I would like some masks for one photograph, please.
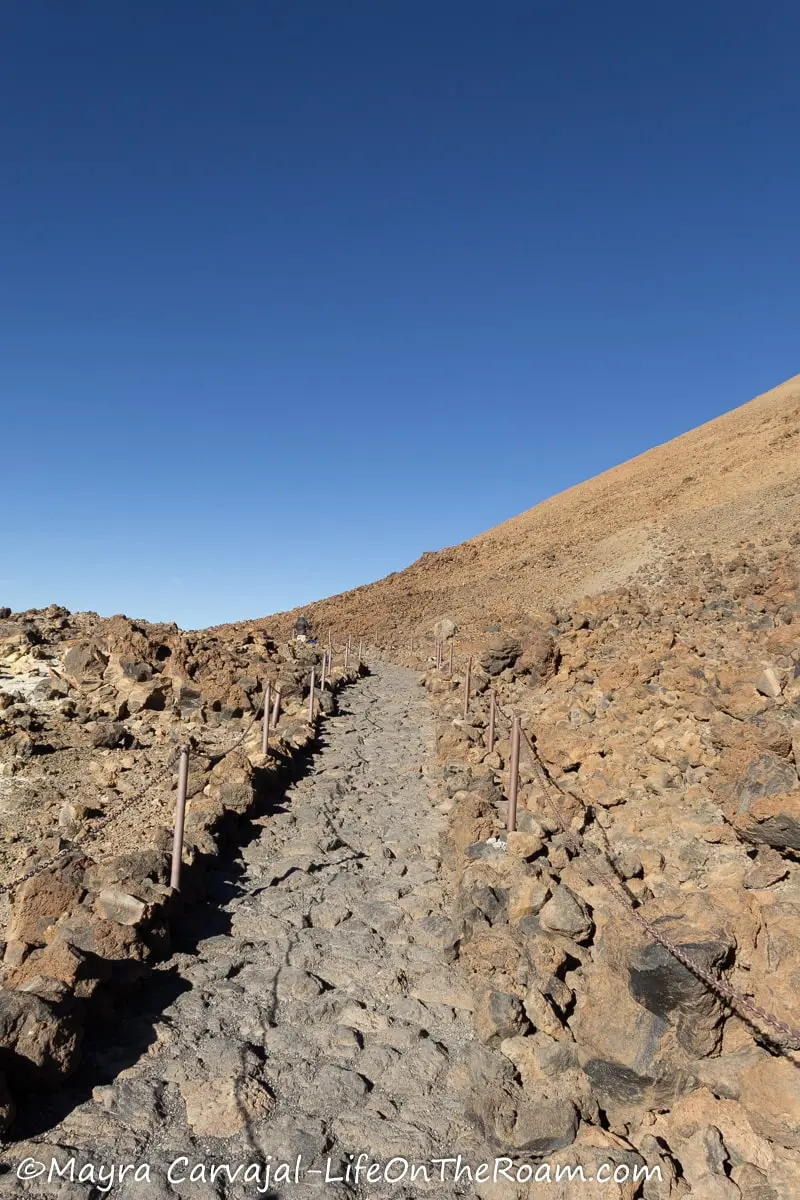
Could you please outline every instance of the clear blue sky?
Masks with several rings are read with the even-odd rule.
[[[800,9],[795,2],[574,2],[439,0],[4,0],[0,6],[0,602],[17,608],[61,604],[194,626],[265,614],[376,579],[431,550],[462,541],[568,486],[719,414],[799,371]]]

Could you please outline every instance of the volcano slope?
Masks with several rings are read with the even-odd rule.
[[[416,667],[434,709],[440,817],[447,818],[440,855],[425,847],[430,871],[446,870],[451,912],[431,903],[425,943],[459,993],[427,990],[423,1004],[458,1010],[451,1037],[437,1037],[454,1071],[439,1083],[459,1125],[461,1091],[480,1098],[464,1118],[479,1143],[515,1155],[561,1155],[592,1170],[600,1159],[660,1166],[660,1183],[553,1187],[553,1196],[684,1196],[787,1200],[800,1194],[800,1073],[793,1030],[798,1020],[800,877],[798,490],[798,385],[795,380],[709,425],[582,485],[463,545],[422,559],[405,573],[311,607],[316,629],[378,642],[384,662]],[[3,759],[10,799],[28,787],[32,803],[8,810],[5,861],[16,873],[51,848],[32,845],[28,819],[55,841],[125,795],[129,752],[157,771],[196,720],[203,756],[193,792],[200,825],[191,833],[198,860],[230,802],[245,811],[253,801],[259,731],[221,768],[210,742],[247,727],[264,675],[296,687],[282,729],[287,752],[307,738],[301,682],[309,667],[280,645],[296,614],[193,635],[54,611],[11,617]],[[5,955],[0,1036],[17,1044],[26,1012],[38,1031],[36,1067],[67,1075],[78,1039],[61,1017],[65,986],[83,1006],[107,986],[90,968],[163,957],[164,839],[152,861],[72,862],[62,892],[52,877],[15,895]],[[726,1002],[642,931],[627,905],[696,962],[778,1019],[778,1027]],[[518,716],[541,761],[545,784],[524,759],[516,832],[505,837],[510,718]],[[182,1082],[203,1098],[201,1074],[172,1081],[174,1129],[189,1118]],[[453,676],[431,664],[435,630],[445,639],[455,628]],[[184,964],[218,985],[228,947],[215,943],[206,962]],[[28,674],[49,656],[60,675],[43,683],[46,696],[27,695]],[[482,1200],[538,1194],[536,1188],[476,1189]],[[466,656],[473,656],[472,693],[464,716],[461,691]],[[498,700],[498,740],[488,745],[489,692]],[[602,876],[610,874],[628,894],[624,906],[607,892]],[[83,1116],[118,1101],[101,1087]],[[427,957],[415,951],[395,980],[400,985]],[[323,1000],[349,984],[320,975]],[[391,821],[402,826],[405,790],[398,789]],[[355,1039],[354,1059],[371,1049],[369,1038]],[[362,818],[358,804],[348,815],[356,838]],[[0,1085],[0,1124],[10,1105]],[[128,937],[136,913],[146,924]],[[114,930],[114,944],[91,943]],[[317,963],[291,965],[313,975]],[[368,1102],[352,1109],[368,1121]],[[255,876],[264,863],[253,847]]]
[[[432,623],[445,613],[458,623],[463,640],[483,634],[486,624],[546,609],[574,606],[583,596],[625,585],[642,574],[657,589],[663,572],[677,557],[690,563],[705,552],[732,558],[740,541],[760,542],[765,534],[786,529],[797,521],[800,474],[800,375],[723,416],[547,500],[524,513],[460,545],[423,555],[415,564],[384,579],[303,608],[319,627],[361,634],[385,647],[407,645],[409,636],[430,640]],[[300,609],[270,617],[269,630],[288,634]]]
[[[648,1159],[661,1155],[666,1183],[643,1194],[787,1199],[800,1193],[800,1036],[800,971],[800,380],[799,376],[725,416],[581,485],[458,547],[425,556],[405,572],[304,609],[317,625],[372,639],[386,658],[417,667],[435,707],[442,802],[450,821],[446,861],[452,871],[458,963],[472,980],[477,1035],[512,1061],[526,1096],[579,1104],[585,1123]],[[517,715],[549,781],[543,785],[524,755],[516,832],[503,847],[510,749],[509,722]],[[653,939],[601,881],[608,874],[627,890],[627,904],[699,965],[739,991],[746,1004],[731,1006]],[[503,1096],[486,1091],[486,1130],[501,1139]],[[461,703],[466,656],[473,658],[472,695],[466,718]],[[498,697],[498,737],[488,746],[489,692]],[[434,639],[445,637],[443,670],[435,668]],[[777,1026],[753,1017],[752,1002],[777,1019]],[[292,612],[268,619],[270,629],[294,620]],[[456,667],[449,677],[447,639],[453,642]],[[588,847],[576,854],[576,834]]]

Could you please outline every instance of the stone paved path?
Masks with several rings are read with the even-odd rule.
[[[361,1151],[383,1163],[395,1156],[420,1162],[451,1153],[485,1158],[462,1114],[468,1079],[463,1050],[473,1040],[469,994],[457,969],[446,965],[448,896],[443,891],[438,842],[444,819],[434,806],[433,789],[423,770],[432,766],[433,719],[411,671],[378,664],[373,675],[340,696],[340,715],[327,722],[310,774],[291,787],[275,811],[258,819],[259,833],[242,852],[241,870],[222,907],[226,929],[198,939],[195,953],[177,953],[161,972],[186,988],[150,1020],[151,1044],[131,1066],[115,1071],[42,1138],[63,1161],[70,1146],[79,1163],[150,1163],[152,1182],[146,1187],[129,1179],[111,1195],[127,1197],[296,1196],[383,1195],[383,1188],[326,1183],[305,1169],[331,1170]],[[180,1155],[195,1163],[239,1164],[293,1161],[302,1154],[302,1182],[259,1193],[254,1183],[165,1182],[166,1165]],[[93,1195],[84,1185],[63,1184],[32,1193],[72,1198]],[[417,1196],[427,1191],[420,1182],[390,1189],[393,1196]],[[461,1195],[458,1186],[436,1184],[436,1196]]]

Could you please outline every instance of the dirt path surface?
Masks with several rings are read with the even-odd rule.
[[[426,767],[433,768],[433,725],[430,710],[412,672],[378,663],[372,675],[340,697],[340,715],[328,722],[308,773],[259,816],[239,862],[220,872],[213,889],[217,902],[198,911],[190,943],[161,967],[151,988],[109,1043],[89,1051],[84,1095],[55,1125],[40,1117],[41,1132],[6,1150],[6,1161],[16,1164],[25,1154],[81,1164],[150,1163],[149,1185],[127,1178],[111,1195],[149,1197],[376,1195],[383,1189],[324,1181],[360,1151],[383,1163],[395,1156],[422,1162],[450,1153],[486,1158],[463,1114],[466,1086],[465,1048],[473,1041],[469,993],[459,973],[443,961],[450,908],[441,872],[438,838],[444,823]],[[189,1179],[194,1164],[292,1164],[302,1154],[300,1181],[258,1193],[254,1182]],[[0,1194],[97,1196],[85,1183],[23,1184],[9,1174],[0,1177]],[[390,1189],[394,1196],[422,1194],[420,1181]],[[181,1156],[189,1161],[172,1172],[186,1181],[167,1183],[168,1165]],[[459,1194],[438,1181],[436,1195]]]

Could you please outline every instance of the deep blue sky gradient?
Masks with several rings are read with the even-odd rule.
[[[573,2],[438,0],[162,0],[4,0],[0,5],[0,603],[19,608],[57,603],[193,626],[263,614],[364,583],[492,526],[552,494],[736,406],[799,370],[800,108],[796,61],[800,8],[790,2]]]

